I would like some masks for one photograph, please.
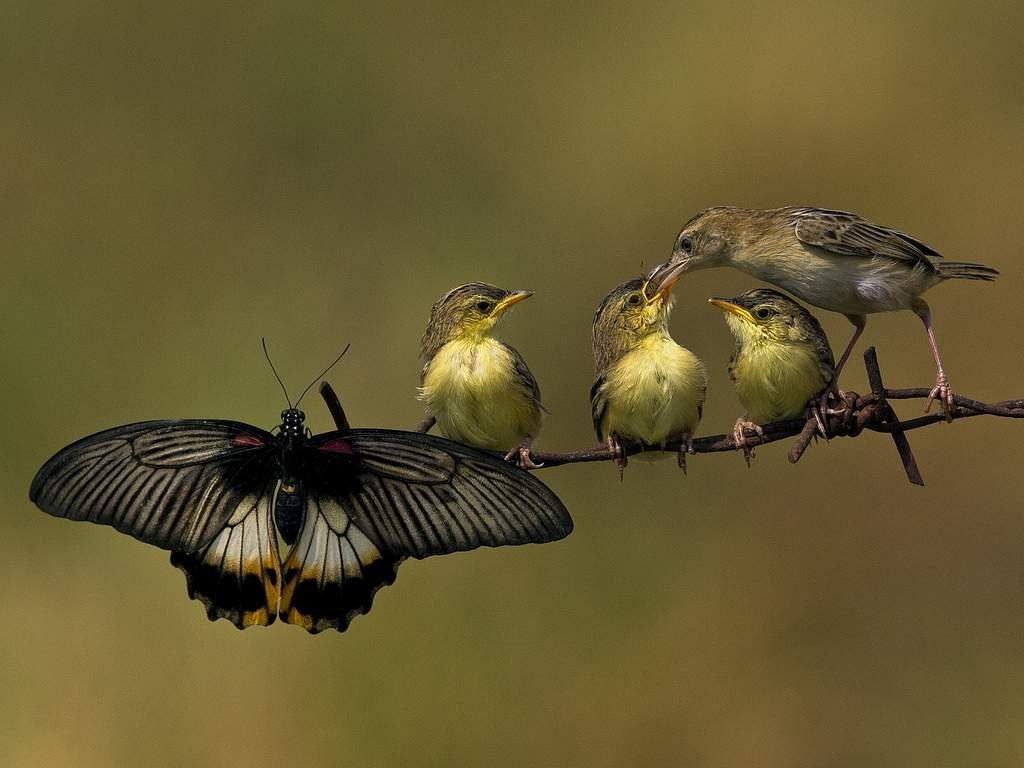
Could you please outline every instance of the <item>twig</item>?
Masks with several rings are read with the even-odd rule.
[[[325,381],[319,385],[319,391],[336,425],[337,430],[342,431],[349,431],[351,428],[344,410],[337,395],[329,383]]]
[[[851,392],[846,394],[850,405],[846,411],[828,416],[826,426],[830,437],[855,437],[865,430],[892,434],[910,483],[924,484],[904,433],[946,420],[944,413],[933,413],[905,421],[898,420],[888,401],[927,398],[931,388],[888,389],[884,386],[873,346],[865,352],[865,363],[872,388],[872,394],[861,396]],[[817,423],[813,417],[809,419],[793,419],[762,425],[764,435],[750,434],[745,438],[749,447],[775,442],[796,436],[790,455],[790,461],[797,462],[814,438]],[[1024,399],[987,403],[954,394],[954,407],[950,415],[952,420],[988,415],[1009,418],[1024,418]],[[567,452],[531,452],[532,460],[545,468],[570,464],[613,460],[613,456],[606,446],[598,445],[591,448]],[[740,450],[731,433],[697,438],[693,442],[693,454],[712,453]],[[329,383],[322,382],[320,391],[340,430],[349,428],[344,412]],[[647,451],[678,453],[681,442],[674,440],[657,449],[626,441],[620,441],[627,456]],[[430,429],[429,418],[416,427],[418,432]],[[495,453],[495,457],[502,457],[504,453]]]

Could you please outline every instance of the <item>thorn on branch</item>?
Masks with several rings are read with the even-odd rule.
[[[877,401],[877,405],[881,412],[883,424],[888,424],[892,438],[896,447],[908,479],[912,484],[924,486],[924,482],[902,424],[889,403],[880,370],[875,347],[868,348],[864,354],[865,364],[872,392]]]
[[[790,463],[796,464],[809,446],[812,440],[818,432],[817,420],[811,415],[797,436],[795,441],[788,454],[788,459]]]

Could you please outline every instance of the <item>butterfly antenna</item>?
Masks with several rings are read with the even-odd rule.
[[[315,384],[321,379],[342,359],[352,345],[348,344],[345,347],[335,360],[316,377],[304,390],[296,402],[294,407],[297,407],[305,395],[312,387]]]
[[[262,344],[264,353],[268,363],[270,366],[274,375],[282,389],[282,390],[290,408],[294,408],[291,402],[286,389],[269,355],[266,344],[265,337],[261,337]]]

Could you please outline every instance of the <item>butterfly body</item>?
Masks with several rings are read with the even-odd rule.
[[[376,590],[393,582],[402,560],[489,546],[551,541],[568,535],[573,524],[560,500],[536,478],[484,452],[434,436],[392,430],[356,429],[309,435],[301,410],[288,408],[275,435],[239,421],[189,420],[142,422],[106,430],[73,443],[47,461],[31,483],[30,499],[51,515],[109,525],[140,540],[171,551],[171,562],[185,573],[190,597],[203,602],[211,619],[224,618],[241,628],[272,623],[277,616],[315,633],[328,628],[344,631],[354,616],[369,611]],[[278,534],[288,549],[279,551]]]
[[[304,501],[298,480],[293,477],[284,476],[278,489],[274,505],[274,522],[283,541],[289,545],[294,544],[302,524],[304,513]]]

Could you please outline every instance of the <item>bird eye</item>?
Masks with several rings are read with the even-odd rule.
[[[490,312],[493,307],[493,303],[488,301],[481,301],[476,304],[476,308],[482,313],[486,313]]]
[[[772,315],[772,310],[766,307],[762,307],[757,309],[755,313],[756,317],[762,320],[768,319]]]
[[[691,253],[692,249],[692,239],[689,237],[684,237],[680,239],[679,245],[679,249],[686,253]]]
[[[641,305],[642,299],[639,293],[632,293],[627,299],[627,304],[631,306],[636,306]]]

